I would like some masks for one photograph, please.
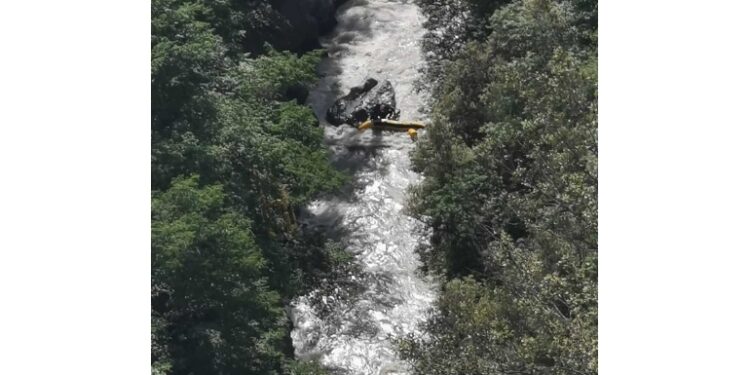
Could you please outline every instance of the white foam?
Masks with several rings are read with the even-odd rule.
[[[403,215],[405,188],[420,181],[421,177],[409,169],[409,151],[415,146],[404,133],[386,133],[360,132],[346,125],[338,127],[324,124],[326,141],[338,158],[348,158],[351,146],[378,148],[371,168],[361,168],[353,178],[366,186],[355,192],[354,200],[340,199],[313,202],[310,207],[310,224],[329,224],[317,222],[316,215],[326,212],[338,212],[341,216],[340,224],[353,232],[347,240],[347,248],[362,266],[365,276],[357,279],[366,291],[351,301],[333,301],[334,311],[324,316],[317,316],[304,296],[293,303],[293,322],[295,326],[292,336],[297,357],[319,357],[323,364],[353,374],[407,374],[407,367],[398,357],[391,338],[414,332],[427,317],[428,310],[435,297],[435,284],[418,275],[419,260],[414,252],[421,223]],[[371,77],[379,81],[390,80],[396,92],[397,105],[404,119],[426,121],[420,110],[426,104],[426,93],[418,94],[414,88],[424,62],[420,48],[420,40],[425,31],[422,25],[424,18],[418,7],[409,1],[393,0],[352,0],[340,9],[337,17],[339,24],[332,34],[320,41],[328,48],[330,57],[320,65],[321,79],[311,93],[309,101],[319,118],[324,119],[326,110],[336,98]]]

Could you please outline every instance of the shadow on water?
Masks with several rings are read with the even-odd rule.
[[[338,32],[335,33],[336,37],[340,37],[345,39],[345,35],[351,32],[355,32],[359,35],[368,38],[372,38],[373,13],[365,14],[361,17],[338,18]],[[368,2],[367,0],[349,0],[338,9],[337,13],[340,14],[349,11],[353,8],[366,6]],[[333,31],[329,36],[334,35]]]

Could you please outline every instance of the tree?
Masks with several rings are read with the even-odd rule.
[[[167,348],[172,358],[171,369],[173,373],[272,373],[279,368],[282,357],[280,353],[284,333],[284,315],[280,306],[279,295],[269,288],[263,274],[265,262],[251,231],[252,224],[240,214],[225,206],[226,197],[220,186],[198,187],[198,178],[194,176],[186,179],[177,179],[167,191],[155,194],[152,204],[152,308],[156,319],[161,321],[157,328],[166,336]]]
[[[316,195],[336,190],[345,178],[331,166],[321,130],[312,110],[303,104],[308,86],[317,79],[315,71],[321,55],[317,50],[299,55],[275,50],[270,43],[284,38],[277,25],[285,23],[274,7],[279,2],[266,0],[247,1],[157,0],[152,2],[152,326],[152,372],[159,374],[276,374],[315,367],[309,364],[295,365],[289,335],[290,324],[283,309],[285,302],[314,285],[320,275],[340,266],[321,238],[309,241],[297,227],[296,211]]]
[[[448,281],[437,303],[436,314],[426,326],[430,339],[413,338],[403,343],[404,353],[420,374],[473,373],[594,374],[597,370],[597,106],[596,59],[595,24],[592,30],[590,3],[546,0],[520,0],[498,7],[489,19],[487,37],[469,40],[446,66],[436,94],[432,126],[412,156],[415,168],[426,176],[422,184],[411,191],[410,211],[431,225],[431,246],[422,252],[429,267],[445,276]]]

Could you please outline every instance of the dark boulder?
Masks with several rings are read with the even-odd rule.
[[[337,126],[346,123],[350,125],[355,126],[368,119],[398,119],[400,114],[396,107],[395,91],[390,81],[386,81],[380,84],[374,78],[369,78],[363,85],[352,88],[348,94],[340,98],[327,110],[326,117],[327,121],[333,125]]]

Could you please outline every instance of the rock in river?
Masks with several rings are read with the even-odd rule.
[[[400,111],[396,109],[395,91],[390,81],[387,80],[380,84],[374,78],[369,78],[363,85],[352,88],[348,94],[340,98],[327,110],[326,117],[327,121],[336,126],[346,123],[350,125],[355,126],[369,118],[374,119],[399,119]]]

